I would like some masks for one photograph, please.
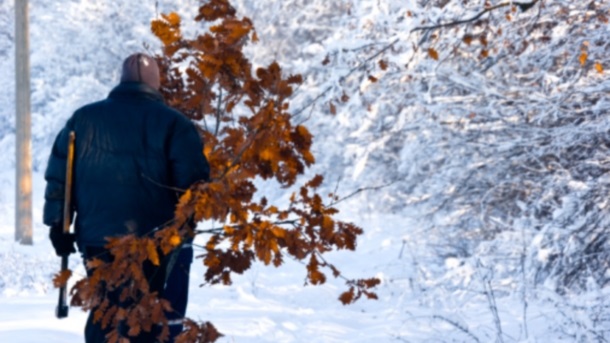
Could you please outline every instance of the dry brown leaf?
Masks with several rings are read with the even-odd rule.
[[[583,51],[579,57],[579,61],[582,67],[583,66],[584,66],[588,58],[588,54],[587,53]]]

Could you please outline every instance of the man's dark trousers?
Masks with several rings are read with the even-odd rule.
[[[103,329],[100,322],[94,323],[94,315],[96,308],[90,311],[85,328],[85,343],[103,343],[107,342],[106,335],[113,329],[109,326]],[[162,296],[166,267],[163,262],[160,266],[154,266],[147,260],[143,266],[143,270],[145,277],[149,280],[150,292],[158,292]],[[160,332],[158,327],[147,333],[143,332],[136,337],[128,337],[127,332],[129,328],[120,325],[119,331],[122,336],[129,338],[130,343],[152,343],[157,342],[155,338]],[[85,261],[94,257],[100,259],[105,262],[111,262],[112,258],[108,250],[102,247],[94,246],[87,246],[84,250],[83,257]],[[123,288],[119,287],[113,291],[107,293],[108,300],[113,304],[120,306],[129,306],[129,303],[121,303],[118,299]],[[88,277],[91,277],[91,271],[87,270]]]
[[[188,301],[189,280],[190,268],[193,258],[193,250],[192,246],[188,246],[182,248],[178,253],[175,263],[168,274],[164,296],[171,304],[173,312],[166,314],[170,324],[170,342],[174,342],[176,336],[182,332],[183,328],[182,321],[185,315]]]

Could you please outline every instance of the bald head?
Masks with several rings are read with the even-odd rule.
[[[121,82],[139,82],[144,83],[157,90],[160,88],[160,77],[158,65],[154,59],[146,54],[136,53],[127,57],[123,63],[122,71]]]

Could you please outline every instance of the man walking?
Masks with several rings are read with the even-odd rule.
[[[165,105],[158,90],[160,86],[159,70],[155,60],[144,54],[133,54],[124,61],[120,84],[111,91],[107,99],[84,106],[76,111],[56,138],[45,175],[47,183],[45,192],[44,223],[50,227],[50,238],[57,254],[62,257],[75,251],[74,246],[75,241],[84,259],[109,255],[105,248],[106,238],[129,234],[144,235],[172,219],[178,196],[176,189],[186,190],[193,182],[209,179],[209,165],[203,154],[203,144],[194,124],[183,115]],[[72,210],[75,214],[75,235],[67,235],[62,232],[65,181],[68,138],[71,131],[76,134]],[[103,342],[110,328],[102,329],[99,323],[93,323],[93,311],[91,311],[85,330],[86,343]],[[186,275],[186,290],[182,273],[171,270],[167,289],[178,288],[185,292],[188,290],[188,271]],[[151,274],[151,290],[164,291],[165,269]],[[192,248],[185,248],[175,266],[190,267]],[[137,342],[153,342],[150,338],[138,337]],[[166,294],[166,298],[171,301],[176,294]],[[177,304],[183,314],[186,304]],[[180,331],[180,327],[171,331],[175,334]],[[170,277],[178,273],[174,280]]]

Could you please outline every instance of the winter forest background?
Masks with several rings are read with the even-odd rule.
[[[277,60],[287,74],[302,73],[305,79],[290,102],[295,115],[314,135],[315,164],[310,173],[324,173],[328,190],[351,196],[340,204],[342,218],[364,227],[356,252],[335,252],[328,257],[353,277],[377,276],[383,281],[378,290],[379,300],[363,300],[347,307],[336,301],[342,286],[333,280],[320,287],[303,286],[303,267],[290,261],[280,269],[256,265],[228,287],[218,286],[199,288],[203,266],[196,260],[193,269],[189,317],[213,322],[229,342],[601,342],[610,341],[610,202],[610,139],[609,22],[610,1],[549,0],[512,2],[491,1],[445,0],[302,0],[266,1],[235,0],[239,15],[251,17],[260,41],[249,45],[247,55],[258,66]],[[30,0],[35,246],[26,247],[13,243],[14,207],[14,80],[13,1],[3,0],[0,4],[0,119],[0,279],[0,341],[23,342],[79,341],[86,317],[75,308],[66,322],[52,318],[56,294],[50,279],[59,267],[41,222],[43,180],[42,175],[54,136],[77,107],[103,98],[118,81],[122,59],[136,51],[158,52],[160,44],[150,32],[150,21],[163,12],[177,11],[189,25],[187,33],[195,34],[200,29],[187,19],[195,16],[199,0],[130,1]],[[260,185],[272,200],[285,201],[290,193],[263,181]],[[421,28],[475,17],[486,9],[491,9],[473,21],[435,29]],[[70,265],[78,270],[81,261],[73,255]]]

